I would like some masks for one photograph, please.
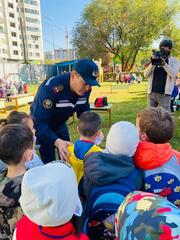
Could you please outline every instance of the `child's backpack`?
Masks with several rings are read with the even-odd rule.
[[[108,102],[107,97],[100,97],[96,98],[96,99],[94,103],[94,106],[97,107],[103,107],[108,105]]]
[[[122,194],[122,187],[118,184],[110,184],[112,185],[108,185],[97,187],[93,187],[89,197],[88,196],[88,200],[85,213],[85,222],[83,231],[86,233],[91,240],[101,240],[110,239],[107,236],[106,228],[104,224],[104,220],[108,217],[116,213],[117,209],[124,199],[125,198]]]

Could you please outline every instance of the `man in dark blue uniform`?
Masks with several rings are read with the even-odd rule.
[[[67,73],[63,75],[54,77],[44,81],[40,86],[34,101],[31,107],[31,113],[34,121],[36,132],[37,139],[40,145],[41,145],[40,150],[41,157],[43,162],[47,163],[55,160],[55,147],[58,149],[61,159],[65,160],[68,153],[67,148],[70,143],[70,139],[68,129],[66,125],[66,122],[70,116],[72,116],[75,111],[78,118],[82,112],[90,110],[89,103],[89,97],[91,90],[91,86],[99,86],[97,81],[98,71],[98,67],[93,61],[85,59],[81,59],[75,63],[74,69],[71,73]]]

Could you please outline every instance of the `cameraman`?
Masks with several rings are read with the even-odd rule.
[[[163,39],[160,43],[159,47],[160,49],[160,53],[162,52],[165,57],[163,56],[158,59],[162,63],[153,65],[153,60],[151,60],[151,62],[147,68],[146,69],[144,73],[145,78],[148,78],[148,105],[152,107],[156,107],[159,105],[170,111],[170,108],[171,96],[175,83],[177,73],[178,75],[179,65],[179,61],[175,58],[171,56],[170,55],[173,45],[172,40],[168,39]]]

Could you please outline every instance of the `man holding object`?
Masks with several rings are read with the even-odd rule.
[[[173,45],[172,40],[168,39],[163,39],[160,43],[159,47],[160,51],[158,52],[154,52],[154,56],[152,57],[151,62],[149,65],[146,69],[144,73],[145,78],[148,78],[148,105],[152,107],[157,107],[158,105],[163,107],[169,111],[170,111],[170,106],[171,96],[175,83],[179,68],[179,61],[175,58],[171,56],[171,52]]]

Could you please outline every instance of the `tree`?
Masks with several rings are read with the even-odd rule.
[[[173,23],[167,27],[163,32],[163,36],[170,38],[173,40],[173,45],[172,54],[173,56],[179,58],[180,60],[180,27],[178,27]]]
[[[111,53],[114,57],[114,59],[121,59],[122,71],[127,71],[131,70],[135,62],[137,56],[140,49],[145,49],[149,47],[154,39],[158,38],[162,32],[163,29],[169,25],[173,17],[176,13],[178,9],[178,1],[174,0],[170,5],[168,0],[135,0],[93,0],[85,9],[81,20],[77,24],[74,30],[73,39],[73,43],[78,50],[79,54],[84,57],[86,56],[93,57],[97,54]]]
[[[88,58],[93,59],[91,58],[97,59],[102,58],[104,64],[109,63],[110,59],[109,53],[108,52],[103,46],[99,40],[98,37],[94,37],[96,36],[96,34],[93,28],[89,24],[87,21],[82,20],[82,21],[77,22],[76,25],[75,29],[73,31],[73,40],[72,42],[74,46],[77,50],[77,55],[78,55],[82,58]]]

